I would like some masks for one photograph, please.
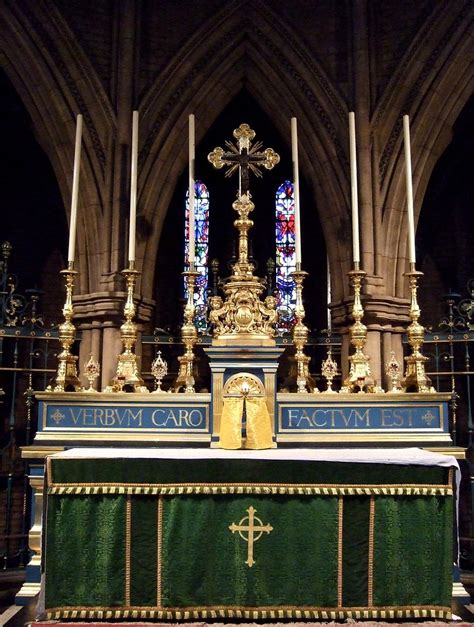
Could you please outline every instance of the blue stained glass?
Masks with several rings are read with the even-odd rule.
[[[199,332],[205,332],[207,328],[207,320],[206,316],[207,310],[208,266],[209,219],[209,193],[205,184],[200,181],[195,181],[195,270],[201,274],[197,277],[195,288],[194,298],[195,312],[195,324]],[[189,270],[189,189],[186,194],[185,225],[185,257],[184,262],[185,270]],[[187,287],[185,281],[184,286],[184,295],[187,299]]]
[[[277,330],[281,334],[290,332],[295,320],[296,296],[296,288],[294,280],[290,276],[296,269],[294,197],[293,183],[287,180],[278,188],[275,196],[276,216],[276,277],[277,299],[277,308],[279,315]]]

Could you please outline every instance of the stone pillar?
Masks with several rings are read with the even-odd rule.
[[[124,320],[124,307],[126,300],[126,292],[113,292],[108,294],[98,293],[78,296],[74,300],[76,326],[81,333],[81,339],[79,359],[80,378],[86,386],[87,381],[83,375],[84,365],[88,360],[91,352],[101,366],[101,374],[96,389],[101,390],[110,384],[111,380],[116,373],[117,359],[123,349],[120,331],[120,327]],[[155,302],[147,299],[136,299],[137,311],[135,318],[139,331],[145,326],[149,326],[154,309]],[[135,353],[140,357],[141,349],[140,339],[138,339]]]
[[[378,384],[387,389],[387,383],[385,375],[385,364],[390,358],[390,353],[393,349],[398,360],[403,365],[403,356],[402,337],[410,322],[408,314],[410,303],[406,300],[388,296],[372,295],[364,295],[362,299],[364,314],[362,321],[367,327],[367,339],[364,352],[370,359],[370,366],[372,374]],[[353,322],[351,314],[353,298],[332,304],[334,330],[339,331],[342,335],[341,362],[342,378],[347,376],[349,369],[348,357],[354,350],[350,343],[350,328]]]

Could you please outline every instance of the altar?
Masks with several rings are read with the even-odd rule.
[[[195,292],[202,270],[196,265],[192,197],[195,176],[191,176],[187,268],[183,274],[187,291],[177,375],[168,390],[161,388],[168,366],[158,351],[151,367],[156,389],[150,391],[141,375],[134,291],[138,274],[133,253],[124,274],[127,285],[124,322],[120,328],[122,352],[118,355],[116,373],[100,391],[93,386],[101,367],[91,356],[84,368],[90,388],[82,386],[71,349],[75,336],[72,293],[75,274],[72,262],[66,273],[65,321],[60,327],[61,350],[56,377],[46,391],[38,392],[38,428],[33,445],[25,449],[34,495],[35,524],[30,535],[37,548],[29,567],[29,580],[38,590],[41,559],[46,614],[49,619],[114,619],[205,620],[218,618],[318,620],[432,618],[449,619],[452,591],[455,458],[449,420],[450,394],[436,393],[425,370],[417,293],[418,272],[410,264],[410,319],[407,333],[410,350],[404,369],[393,354],[386,368],[386,391],[374,376],[366,352],[367,328],[363,323],[362,283],[365,276],[357,250],[349,276],[352,289],[349,363],[339,366],[329,352],[321,367],[320,388],[310,374],[307,350],[309,328],[304,324],[303,283],[307,273],[301,269],[300,229],[288,250],[294,265],[285,280],[292,284],[291,365],[283,385],[277,375],[284,346],[278,342],[278,292],[261,276],[249,252],[250,215],[255,208],[249,189],[248,173],[272,168],[280,159],[270,147],[261,152],[253,130],[245,123],[233,132],[238,143],[225,142],[230,152],[217,148],[207,157],[215,167],[239,171],[239,190],[233,205],[237,241],[230,276],[218,283],[205,306],[205,321],[213,342],[204,349],[209,360],[210,390],[197,386],[195,350],[199,340]],[[47,486],[46,518],[41,522],[43,477]],[[345,369],[340,390],[332,387],[340,367]],[[292,218],[299,224],[296,196]],[[408,448],[414,444],[437,452]],[[134,252],[132,228],[129,248]]]
[[[453,487],[457,464],[455,458],[415,449],[358,450],[238,451],[175,449],[73,449],[48,458],[45,551],[45,607],[47,619],[163,619],[172,620],[229,618],[238,619],[355,619],[450,618],[453,553]]]

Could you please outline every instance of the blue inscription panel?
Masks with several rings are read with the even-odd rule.
[[[40,404],[40,417],[42,414],[42,430],[79,431],[128,430],[145,430],[177,432],[191,432],[204,433],[209,431],[209,404],[205,403],[186,405],[161,403],[157,404],[115,403],[83,403],[71,404],[49,402]]]
[[[420,404],[385,404],[379,403],[375,404],[331,405],[322,403],[306,404],[289,404],[281,403],[279,407],[279,431],[303,432],[352,430],[357,431],[385,431],[389,432],[401,430],[434,431],[448,432],[447,403]]]

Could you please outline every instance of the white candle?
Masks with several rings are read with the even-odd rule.
[[[357,169],[356,143],[355,124],[355,116],[354,112],[349,112],[349,119],[350,159],[351,190],[352,222],[353,263],[357,265],[360,261],[359,226],[358,203]]]
[[[291,138],[292,150],[293,172],[294,196],[295,235],[295,252],[297,269],[300,269],[301,261],[301,239],[300,216],[300,205],[299,182],[298,150],[297,129],[297,119],[293,116],[291,119]]]
[[[128,259],[132,264],[135,260],[136,232],[136,216],[137,194],[137,173],[138,151],[138,126],[139,116],[138,111],[133,111],[132,124],[132,141],[131,164],[131,180],[130,203],[129,230]]]
[[[331,302],[332,298],[331,285],[331,279],[330,266],[329,257],[328,255],[326,260],[327,266],[327,328],[330,332],[332,323],[331,318],[331,311],[329,306]]]
[[[68,264],[73,264],[75,257],[76,228],[77,222],[77,208],[78,202],[79,180],[81,154],[82,132],[82,124],[83,118],[81,114],[77,114],[75,148],[73,174],[70,227],[69,234],[68,259]]]
[[[407,201],[408,231],[409,253],[409,263],[416,264],[415,241],[414,216],[413,203],[412,172],[410,139],[409,116],[404,114],[403,119],[404,138],[405,160],[405,169],[406,179]]]
[[[195,263],[195,171],[195,118],[193,114],[189,114],[189,119],[189,217],[188,221],[189,225],[189,251],[188,260],[190,265]]]

